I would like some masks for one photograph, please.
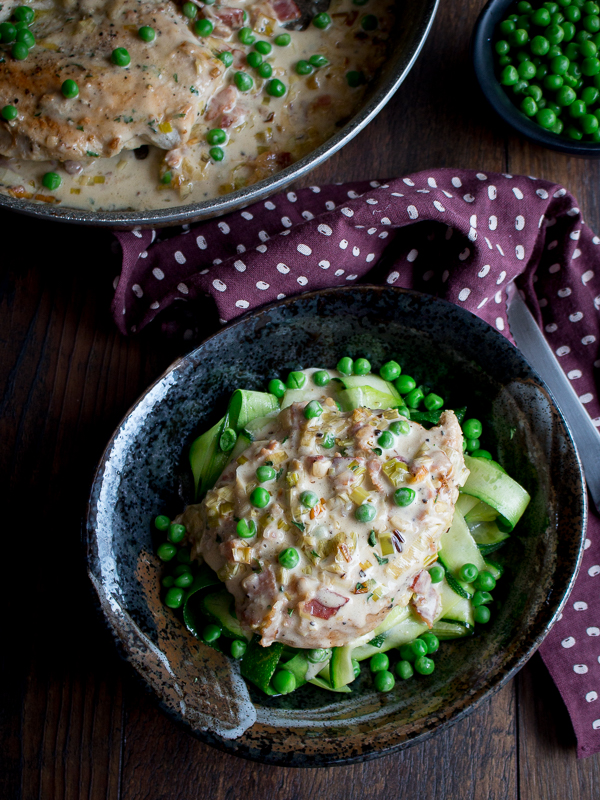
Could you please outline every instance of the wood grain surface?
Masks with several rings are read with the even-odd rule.
[[[109,232],[44,223],[1,212],[2,248],[0,258],[0,485],[3,490],[3,630],[0,663],[0,800],[172,800],[176,798],[311,800],[446,800],[596,800],[600,795],[600,756],[576,761],[574,735],[562,701],[538,657],[487,703],[449,730],[402,753],[347,767],[301,770],[262,766],[223,754],[200,743],[161,713],[118,657],[111,639],[96,615],[86,577],[80,527],[93,470],[112,431],[137,396],[182,352],[182,343],[163,338],[158,328],[126,340],[117,333],[109,314],[113,279],[118,272]],[[482,0],[444,1],[422,54],[399,92],[377,118],[343,150],[309,176],[308,183],[391,177],[422,169],[445,166],[524,173],[561,182],[575,192],[588,223],[600,232],[600,162],[573,159],[534,147],[512,135],[483,104],[469,66],[468,39]],[[214,313],[206,313],[204,334],[217,327]]]

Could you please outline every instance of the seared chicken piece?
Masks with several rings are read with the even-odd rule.
[[[148,143],[167,151],[182,146],[190,139],[193,125],[200,119],[210,99],[223,83],[224,64],[213,54],[222,50],[222,43],[210,37],[200,39],[192,33],[188,21],[175,4],[156,0],[92,0],[58,2],[34,3],[37,15],[31,29],[37,41],[25,60],[19,61],[8,55],[0,67],[0,106],[15,105],[19,116],[11,122],[0,122],[0,155],[35,160],[55,159],[61,161],[114,156],[124,149],[133,149]],[[132,59],[128,67],[120,67],[110,61],[114,48],[125,48]],[[61,86],[66,79],[73,79],[79,87],[79,96],[73,100],[62,97]],[[154,41],[147,43],[138,36],[138,29],[148,25],[157,32]],[[9,18],[16,3],[12,0],[0,12],[0,21]]]
[[[443,412],[439,426],[428,430],[411,421],[409,433],[393,435],[393,445],[378,455],[377,438],[395,420],[402,419],[397,411],[373,411],[363,408],[341,413],[331,398],[322,397],[323,414],[307,421],[303,414],[305,403],[295,403],[270,421],[243,455],[231,463],[201,504],[188,507],[180,519],[187,526],[193,556],[203,558],[219,575],[235,598],[237,616],[246,630],[259,633],[265,647],[276,640],[302,649],[345,645],[372,631],[394,607],[412,602],[418,615],[430,625],[440,612],[439,594],[424,568],[436,559],[441,534],[450,527],[459,489],[468,476],[462,453],[462,432],[453,411]],[[266,505],[257,509],[249,499],[257,484],[270,493]],[[241,539],[237,532],[238,519],[256,524],[257,536]],[[272,478],[258,484],[257,467],[272,466]],[[278,556],[290,547],[298,554],[296,565]],[[393,498],[397,489],[411,501],[399,506]],[[335,436],[335,447],[321,447],[326,435]]]

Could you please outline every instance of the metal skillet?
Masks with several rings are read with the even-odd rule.
[[[394,94],[406,77],[418,55],[428,35],[440,0],[398,0],[395,26],[390,39],[388,56],[377,77],[371,84],[362,107],[335,135],[306,156],[268,179],[224,196],[196,203],[155,210],[91,211],[47,205],[0,195],[0,209],[5,208],[40,219],[119,229],[137,229],[172,226],[222,215],[243,207],[282,190],[291,183],[301,178],[327,159],[348,142],[372,120]],[[303,13],[299,26],[329,5],[327,0],[305,0],[298,3]]]

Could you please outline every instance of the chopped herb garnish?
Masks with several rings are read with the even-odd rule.
[[[367,601],[370,600],[370,599],[373,595],[373,593],[370,593],[367,597],[366,599]]]
[[[388,563],[389,563],[389,559],[380,557],[376,552],[372,552],[377,560],[379,565],[384,565]]]
[[[315,558],[320,558],[319,554],[314,550],[312,550],[310,554]]]
[[[371,547],[375,547],[377,542],[376,535],[374,530],[373,530],[369,533],[368,542]]]
[[[173,76],[175,82],[178,82],[178,76],[179,75],[175,74]]]
[[[289,437],[287,436],[282,440],[282,444],[283,444],[287,441]]]
[[[367,584],[360,582],[356,584],[354,592],[356,594],[364,593],[368,591],[368,587]]]
[[[292,609],[288,609],[288,615],[291,616],[292,616],[292,615],[294,611],[293,607]]]
[[[196,95],[199,95],[199,90],[194,86],[190,86],[190,92]]]
[[[372,448],[372,450],[376,455],[381,456],[382,454],[382,449],[378,447],[374,448]]]
[[[84,131],[84,127],[82,126],[77,126],[77,130],[82,131]]]
[[[96,158],[100,155],[96,153],[91,151],[86,151],[87,156]]]
[[[375,637],[367,643],[377,648],[380,648],[384,642],[386,638],[386,634],[382,633]]]
[[[263,567],[262,563],[255,558],[256,559],[253,559],[252,567],[252,571],[256,573],[261,573],[263,569]]]
[[[292,522],[295,526],[299,528],[300,531],[304,532],[305,528],[305,527],[304,523],[293,520],[292,521]]]
[[[276,477],[276,481],[277,481],[282,477],[283,473],[284,473],[285,467],[281,467],[279,471],[277,472]]]

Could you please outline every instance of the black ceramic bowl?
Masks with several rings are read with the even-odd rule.
[[[358,286],[306,294],[256,311],[229,325],[173,365],[140,399],[118,427],[101,461],[92,487],[87,524],[89,573],[105,615],[124,654],[166,708],[202,740],[233,753],[265,762],[298,766],[338,764],[376,757],[421,741],[464,716],[508,680],[535,651],[557,617],[575,578],[583,546],[586,510],[581,471],[569,433],[545,386],[507,339],[471,313],[433,297],[395,288]],[[182,507],[178,479],[191,441],[221,415],[230,394],[237,387],[263,389],[268,379],[299,366],[334,366],[343,354],[368,356],[376,369],[389,357],[397,359],[408,374],[435,387],[453,406],[468,405],[469,414],[484,420],[485,440],[511,474],[526,486],[533,500],[500,556],[506,573],[494,594],[498,602],[490,622],[469,639],[444,643],[435,657],[435,673],[398,683],[389,694],[376,693],[366,668],[348,695],[335,695],[308,685],[285,697],[269,698],[243,683],[231,661],[193,638],[160,599],[161,565],[154,553],[157,543],[152,523],[158,513],[176,514]]]
[[[506,16],[509,8],[515,4],[515,0],[489,0],[480,15],[475,26],[471,42],[471,54],[474,68],[481,89],[488,102],[506,123],[532,142],[557,151],[581,157],[600,158],[600,144],[573,140],[551,133],[532,121],[514,105],[498,80],[495,73],[493,43],[495,27]]]

